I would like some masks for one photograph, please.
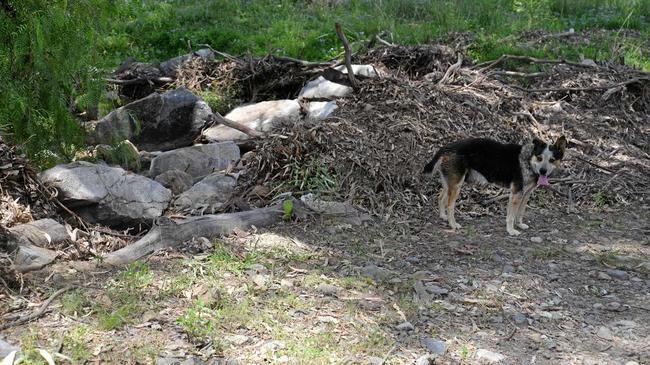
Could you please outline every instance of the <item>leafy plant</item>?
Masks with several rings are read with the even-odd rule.
[[[285,200],[283,203],[283,219],[286,221],[290,220],[293,214],[293,208],[294,206],[292,201],[290,200]]]

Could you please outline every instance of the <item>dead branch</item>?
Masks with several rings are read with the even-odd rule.
[[[461,67],[462,63],[462,54],[458,52],[457,58],[457,62],[450,66],[446,71],[443,77],[439,80],[438,85],[442,85],[446,83],[452,76]]]
[[[607,90],[619,88],[630,84],[642,82],[643,81],[650,82],[650,77],[637,77],[621,82],[615,84],[599,86],[587,87],[579,87],[573,88],[569,87],[547,88],[532,89],[524,88],[514,85],[512,86],[519,90],[532,93],[541,92],[549,92],[572,91],[590,91]]]
[[[532,63],[547,64],[565,64],[577,67],[588,68],[593,68],[593,65],[585,64],[569,61],[562,59],[541,59],[533,57],[513,55],[504,55],[499,58],[495,60],[487,61],[475,65],[470,69],[479,69],[479,72],[483,72],[490,69],[495,67],[503,62],[507,60],[513,60]]]
[[[545,72],[525,73],[521,72],[507,71],[495,71],[489,74],[492,75],[499,75],[516,77],[527,78],[533,78],[545,76],[546,74]]]
[[[125,86],[123,85],[149,84],[147,83],[160,83],[164,84],[166,83],[170,83],[174,81],[174,79],[169,77],[157,77],[155,78],[140,78],[124,80],[108,78],[104,80],[108,83]]]
[[[351,49],[346,37],[342,30],[341,25],[337,22],[335,25],[335,29],[337,34],[339,38],[342,42],[344,47],[345,55],[345,62],[346,68],[348,72],[348,77],[351,85],[354,89],[358,89],[358,83],[355,77],[351,63]]]
[[[65,292],[74,288],[74,286],[63,288],[58,290],[49,297],[41,306],[38,310],[26,316],[20,317],[16,320],[11,322],[0,325],[0,331],[4,330],[8,328],[20,325],[31,321],[38,318],[44,314],[47,308],[55,298]]]

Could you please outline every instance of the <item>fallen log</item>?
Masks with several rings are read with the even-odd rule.
[[[253,227],[265,227],[279,222],[286,216],[282,204],[276,204],[269,207],[234,213],[210,215],[189,218],[179,221],[174,221],[163,216],[146,235],[139,240],[121,249],[104,256],[103,262],[110,265],[117,266],[124,265],[164,248],[177,247],[194,238],[203,237],[208,238],[230,234],[236,229],[249,229]],[[294,200],[292,212],[295,216],[297,212],[301,214],[306,212],[299,201]]]

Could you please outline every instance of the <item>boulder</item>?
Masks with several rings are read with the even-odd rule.
[[[94,223],[100,223],[110,226],[120,227],[149,221],[162,215],[171,200],[171,192],[159,183],[143,176],[131,174],[121,168],[105,166],[82,161],[78,161],[69,164],[56,166],[43,172],[39,176],[42,181],[57,188],[59,192],[59,198],[64,204],[88,221]]]
[[[161,93],[153,93],[146,97],[128,104],[113,111],[96,123],[94,140],[98,143],[112,145],[120,141],[127,139],[133,142],[138,149],[149,151],[165,151],[190,145],[199,134],[212,112],[208,105],[195,95],[186,89],[182,88]]]
[[[215,172],[207,176],[189,189],[178,196],[172,205],[178,210],[197,212],[201,214],[213,214],[222,207],[224,203],[228,201],[236,185],[236,178],[219,172]]]
[[[354,90],[350,87],[327,80],[322,76],[319,77],[307,83],[301,90],[299,94],[299,98],[320,98],[341,97],[349,94]],[[355,75],[370,77],[377,77],[378,75],[375,69],[372,65],[352,65],[353,71]],[[340,71],[346,75],[348,71],[344,64],[333,68],[336,70]]]
[[[195,178],[203,177],[215,171],[226,169],[231,163],[240,159],[240,151],[236,144],[232,142],[223,142],[221,143],[213,143],[202,145],[197,145],[164,152],[153,158],[149,173],[150,177],[155,178],[164,172],[171,170],[179,170],[185,172]]]
[[[155,181],[160,183],[167,188],[171,190],[174,195],[180,194],[191,188],[194,182],[194,178],[190,175],[185,172],[176,169],[172,169],[164,172],[155,177]]]

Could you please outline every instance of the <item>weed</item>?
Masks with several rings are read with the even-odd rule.
[[[462,361],[464,361],[468,359],[469,353],[469,347],[468,349],[467,345],[463,345],[459,350],[459,355]]]
[[[207,306],[200,300],[195,300],[176,321],[181,326],[191,342],[198,344],[204,344],[213,340],[216,334],[214,324],[215,312]]]
[[[88,341],[88,327],[83,324],[72,329],[65,334],[64,339],[64,345],[73,360],[77,363],[85,363],[90,359],[92,355],[87,345]]]
[[[603,207],[607,204],[608,200],[606,196],[602,191],[598,191],[592,195],[592,198],[596,207],[601,208]]]
[[[76,289],[63,294],[60,301],[62,308],[63,313],[67,315],[78,315],[82,313],[82,310],[90,304],[89,300],[84,293],[80,289]]]
[[[283,203],[283,219],[288,222],[291,218],[293,214],[293,208],[294,206],[292,201],[290,200],[285,200]]]
[[[320,195],[324,195],[336,191],[338,186],[337,180],[334,174],[330,171],[328,167],[318,160],[314,159],[306,163],[293,162],[290,166],[290,177],[288,183],[288,185],[292,188],[302,192],[307,191]]]
[[[559,256],[565,251],[560,247],[543,247],[541,248],[536,248],[533,252],[533,257],[543,260],[548,260]]]

